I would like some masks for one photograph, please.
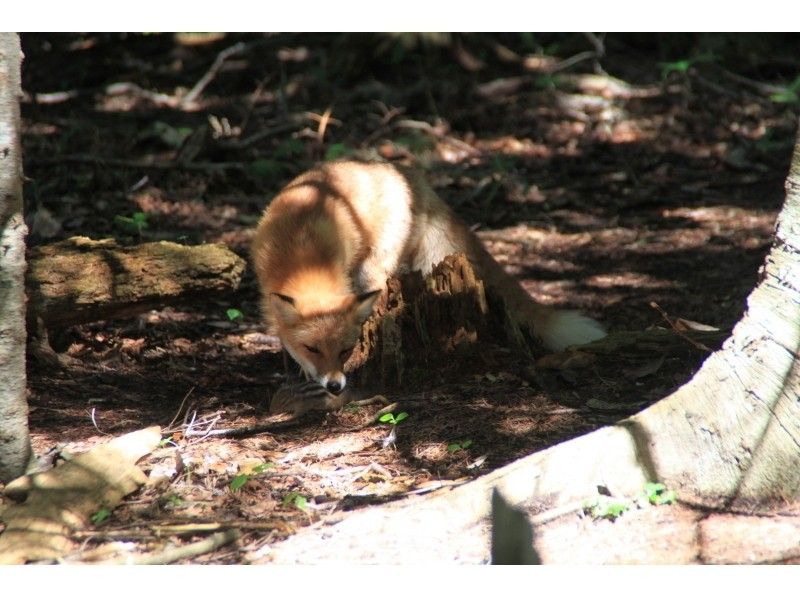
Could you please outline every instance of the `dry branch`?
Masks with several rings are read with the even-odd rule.
[[[69,325],[97,320],[130,315],[202,294],[227,293],[237,288],[245,268],[245,261],[222,245],[210,244],[195,246],[184,246],[165,241],[124,247],[109,239],[96,241],[83,237],[74,237],[67,240],[35,248],[30,253],[30,268],[26,284],[29,300],[29,315],[42,320],[47,325]]]

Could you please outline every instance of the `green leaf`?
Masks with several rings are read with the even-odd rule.
[[[666,78],[669,74],[675,72],[683,73],[687,72],[693,63],[692,61],[687,59],[688,60],[682,60],[671,62],[660,63],[662,78]]]
[[[232,491],[237,491],[245,485],[250,478],[250,476],[246,474],[239,474],[232,479],[229,486]]]
[[[133,217],[128,217],[119,215],[115,216],[113,221],[115,226],[122,231],[129,234],[140,235],[141,231],[147,228],[146,215],[138,211]]]
[[[661,483],[646,483],[644,489],[644,495],[649,503],[656,506],[668,504],[673,504],[677,499],[677,495],[675,491],[667,490],[665,485]]]
[[[400,412],[396,417],[393,423],[398,424],[409,416],[407,412]]]
[[[771,95],[770,100],[776,103],[781,103],[792,104],[800,102],[800,95],[794,91],[790,89],[785,90]]]
[[[303,495],[296,491],[292,491],[287,494],[284,498],[282,502],[283,506],[287,506],[292,505],[301,510],[307,511],[308,507],[308,501]]]
[[[174,506],[178,506],[182,504],[184,502],[182,498],[176,494],[172,494],[167,497],[167,501],[170,505]]]
[[[303,495],[299,495],[294,498],[294,505],[299,509],[303,511],[308,511],[307,499]]]
[[[600,519],[607,519],[613,521],[630,509],[630,504],[621,500],[610,499],[607,497],[598,497],[596,499],[585,501],[583,505],[584,512],[589,513],[592,517]]]
[[[276,467],[274,463],[269,462],[265,462],[254,467],[252,471],[255,474],[263,473],[265,471]]]
[[[473,441],[468,439],[469,440],[466,440],[461,443],[461,447],[465,449],[469,448],[472,445]]]
[[[379,422],[384,423],[390,422],[391,423],[395,423],[395,419],[393,414],[389,413],[383,415],[379,418]]]
[[[666,487],[663,483],[654,483],[650,482],[645,485],[645,493],[649,496],[656,495],[664,491]]]
[[[462,449],[462,447],[460,443],[452,443],[447,445],[447,451],[452,453]]]
[[[226,314],[230,321],[235,321],[235,320],[243,318],[243,313],[238,309],[234,308],[230,308],[226,310]]]
[[[111,513],[110,509],[103,507],[91,516],[90,520],[94,525],[98,525],[102,523],[108,519]]]

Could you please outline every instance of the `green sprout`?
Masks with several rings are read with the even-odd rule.
[[[143,212],[135,212],[130,217],[118,215],[114,216],[114,224],[122,231],[129,234],[140,235],[144,229],[148,228],[147,218],[147,214]]]
[[[708,62],[713,62],[717,59],[710,53],[704,53],[696,56],[692,58],[670,62],[664,62],[660,63],[662,80],[665,80],[671,73],[679,73],[683,75],[686,75],[692,67],[699,63]]]
[[[644,490],[644,496],[650,504],[656,506],[674,504],[677,499],[677,493],[673,490],[667,490],[665,485],[661,483],[646,483]]]
[[[109,517],[111,513],[110,509],[103,507],[91,516],[90,520],[94,525],[98,525],[106,521]]]
[[[469,448],[472,444],[472,440],[466,439],[467,440],[458,441],[451,443],[447,445],[447,452],[453,453]]]
[[[770,100],[777,103],[796,104],[800,103],[800,75],[795,80],[784,89],[770,96]]]
[[[308,499],[298,492],[292,491],[285,496],[282,502],[283,506],[287,506],[292,505],[303,512],[307,512],[308,508]]]
[[[395,426],[408,417],[408,412],[402,412],[396,415],[389,413],[383,415],[379,418],[379,422],[384,423],[388,423]]]
[[[597,519],[607,519],[611,521],[615,520],[631,508],[630,503],[625,500],[612,498],[604,496],[599,497],[585,501],[583,505],[584,512]]]
[[[237,474],[229,483],[229,487],[234,493],[240,489],[252,478],[266,471],[267,470],[275,467],[274,463],[267,462],[256,465],[249,472]]]
[[[225,311],[227,316],[230,321],[235,321],[239,319],[243,318],[244,314],[238,309],[234,308],[230,308]]]
[[[177,507],[183,504],[183,499],[176,494],[170,494],[165,497],[165,502],[173,507]]]

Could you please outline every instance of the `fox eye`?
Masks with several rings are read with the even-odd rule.
[[[340,353],[340,357],[343,357],[350,354],[353,351],[354,347],[355,346],[352,346],[348,348],[341,351]]]
[[[321,353],[319,349],[318,348],[303,344],[304,348],[308,351],[313,354],[319,354]]]

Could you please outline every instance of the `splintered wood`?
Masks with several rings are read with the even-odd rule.
[[[390,279],[373,315],[364,327],[359,344],[347,367],[359,378],[357,384],[372,388],[386,389],[400,386],[411,370],[428,369],[451,359],[456,354],[461,360],[477,356],[487,341],[502,345],[516,345],[508,333],[507,318],[501,303],[496,306],[488,301],[483,282],[476,275],[465,254],[455,254],[447,257],[434,267],[430,275],[423,277],[418,271]]]

